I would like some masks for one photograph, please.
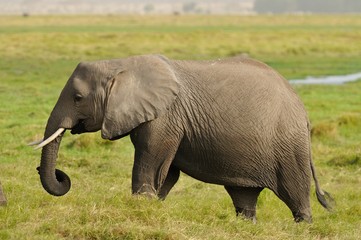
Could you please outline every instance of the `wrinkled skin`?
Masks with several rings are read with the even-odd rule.
[[[76,68],[64,88],[48,120],[44,138],[48,137],[60,127],[70,130],[74,134],[101,130],[101,134],[104,139],[114,140],[130,134],[135,150],[135,156],[132,177],[132,194],[144,194],[164,199],[177,181],[181,171],[203,182],[223,185],[233,201],[237,213],[254,220],[256,215],[256,201],[263,188],[270,188],[291,210],[296,221],[311,221],[310,196],[311,176],[315,179],[318,199],[325,208],[329,207],[317,182],[310,154],[310,132],[308,118],[303,105],[286,80],[273,70],[264,64],[248,58],[239,58],[211,61],[173,61],[162,56],[148,55],[120,59],[81,63]],[[43,148],[39,172],[43,186],[51,194],[58,196],[64,195],[70,189],[70,180],[67,175],[54,167],[62,135]]]

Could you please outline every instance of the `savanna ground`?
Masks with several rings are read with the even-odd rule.
[[[359,239],[361,235],[361,81],[338,86],[299,86],[295,87],[305,104],[313,126],[313,155],[322,187],[332,193],[337,203],[335,210],[331,213],[324,210],[316,200],[313,186],[311,198],[314,222],[310,224],[294,224],[289,210],[271,191],[263,190],[258,203],[258,221],[256,225],[236,217],[231,200],[222,187],[201,183],[183,174],[165,202],[130,196],[133,148],[128,138],[113,142],[103,141],[99,133],[74,136],[66,132],[60,149],[58,167],[68,173],[72,180],[72,189],[67,195],[58,198],[48,195],[42,188],[35,168],[39,165],[40,151],[35,151],[26,143],[42,138],[45,124],[62,88],[78,62],[85,60],[117,58],[136,54],[159,53],[178,59],[212,59],[238,55],[244,53],[267,63],[279,71],[288,79],[301,77],[353,73],[361,70],[361,16],[349,16],[121,16],[62,16],[0,17],[0,147],[0,179],[8,200],[8,205],[0,208],[0,239]]]

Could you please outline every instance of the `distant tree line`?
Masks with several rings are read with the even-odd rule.
[[[305,12],[328,13],[354,13],[361,12],[361,0],[256,0],[254,8],[255,11],[261,13],[274,13],[297,12]]]

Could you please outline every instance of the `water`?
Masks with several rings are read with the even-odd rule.
[[[302,84],[325,84],[338,85],[343,84],[349,82],[353,82],[361,79],[361,72],[352,74],[345,75],[333,76],[317,77],[319,78],[312,77],[308,77],[304,79],[297,79],[289,80],[290,83],[293,84],[297,85]]]

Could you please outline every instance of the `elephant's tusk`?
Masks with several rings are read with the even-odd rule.
[[[36,150],[43,147],[52,141],[60,135],[65,129],[63,128],[59,128],[57,131],[48,138],[43,141],[37,145],[34,149]]]
[[[37,145],[41,143],[42,141],[43,143],[43,138],[42,140],[38,140],[31,142],[26,145],[30,146]]]

